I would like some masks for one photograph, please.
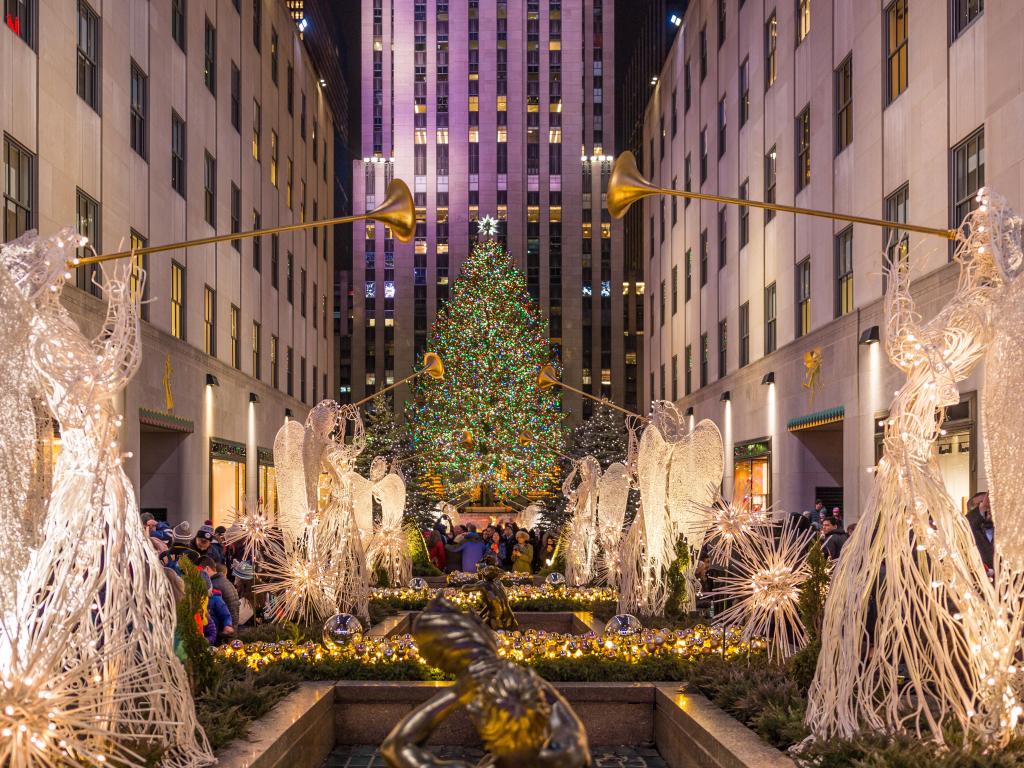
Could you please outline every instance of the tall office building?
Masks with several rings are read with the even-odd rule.
[[[3,242],[36,228],[45,236],[75,225],[100,253],[314,220],[333,211],[334,114],[324,92],[327,76],[316,69],[284,4],[278,0],[227,0],[112,3],[60,0],[7,2],[0,37],[0,129],[3,139]],[[221,521],[247,497],[274,501],[273,440],[285,417],[303,418],[308,407],[333,390],[333,355],[328,320],[333,313],[333,230],[309,230],[153,254],[137,261],[149,276],[140,294],[143,364],[118,404],[125,418],[121,443],[135,455],[126,465],[143,509],[170,520]],[[102,274],[83,266],[64,291],[65,304],[87,333],[98,333],[103,319]]]
[[[433,321],[477,236],[476,220],[492,215],[500,222],[498,235],[526,274],[529,291],[550,320],[552,353],[562,363],[565,382],[622,403],[636,397],[623,366],[637,337],[623,334],[623,280],[620,227],[609,220],[603,198],[614,154],[614,4],[609,0],[506,0],[449,3],[444,0],[362,0],[362,155],[353,174],[354,210],[361,211],[378,205],[391,178],[405,179],[414,193],[420,219],[413,244],[400,245],[384,227],[371,224],[354,230],[353,277],[352,397],[357,398],[408,374],[421,358]],[[567,395],[562,408],[575,419],[590,412],[591,403]],[[400,404],[410,395],[405,387],[395,397]]]
[[[646,112],[644,172],[656,185],[942,228],[957,226],[974,204],[978,189],[987,184],[1021,211],[1024,146],[1019,120],[1024,94],[1019,52],[1024,6],[1017,2],[802,0],[792,1],[692,0]],[[918,310],[928,320],[949,298],[959,276],[947,239],[904,231],[679,198],[651,197],[640,206],[645,220],[649,306],[645,373],[653,398],[671,400],[698,419],[710,417],[721,426],[727,449],[725,486],[733,496],[795,512],[811,508],[816,499],[844,509],[846,522],[854,520],[871,487],[870,470],[883,453],[882,429],[893,394],[906,378],[885,360],[883,255],[907,247]],[[949,407],[935,456],[953,499],[962,504],[986,482],[979,442],[980,370],[959,384],[960,402]]]

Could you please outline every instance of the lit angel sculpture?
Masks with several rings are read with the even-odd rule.
[[[1016,638],[1010,638],[966,520],[946,490],[934,450],[946,408],[959,402],[958,384],[974,370],[992,336],[991,312],[1004,280],[993,259],[993,245],[1003,236],[1002,203],[994,201],[969,214],[958,233],[955,257],[961,268],[955,293],[931,321],[922,320],[909,290],[909,265],[905,249],[896,249],[896,260],[886,265],[889,286],[885,296],[886,346],[889,360],[907,376],[893,401],[884,428],[884,455],[875,469],[872,491],[834,572],[825,608],[821,656],[810,692],[807,721],[818,736],[851,736],[860,729],[926,731],[942,742],[944,725],[951,721],[988,741],[1012,723],[1016,697],[1007,677]],[[1015,446],[1020,434],[1001,436]],[[999,418],[1015,418],[1012,412],[1001,411]],[[1003,330],[1019,336],[1020,327]],[[877,617],[869,625],[869,611]]]
[[[660,401],[652,404],[652,420],[641,436],[637,457],[637,481],[641,496],[640,509],[623,542],[619,608],[620,612],[656,615],[663,613],[668,594],[667,573],[676,555],[676,544],[680,536],[688,536],[687,545],[693,551],[699,548],[704,532],[694,533],[693,522],[695,507],[711,502],[712,488],[720,485],[724,471],[724,447],[718,427],[711,420],[701,420],[692,431],[686,431],[682,416],[671,403]],[[695,558],[691,556],[691,562],[684,575],[688,585],[687,596],[692,606],[696,595]]]
[[[4,596],[0,642],[0,677],[12,683],[0,692],[4,718],[24,718],[13,736],[0,742],[5,764],[70,765],[83,755],[68,754],[78,747],[85,749],[87,762],[122,761],[129,765],[145,762],[131,756],[134,749],[161,749],[164,765],[183,768],[213,763],[212,753],[198,726],[184,669],[173,653],[174,603],[166,576],[139,521],[134,492],[121,464],[125,458],[116,442],[121,421],[112,404],[139,367],[141,355],[136,297],[130,286],[128,265],[103,272],[103,293],[107,303],[106,317],[96,338],[86,338],[59,301],[67,263],[85,239],[67,230],[42,241],[31,235],[0,248],[0,274],[17,286],[25,302],[4,307],[4,311],[30,311],[32,328],[27,355],[34,377],[33,393],[45,402],[62,435],[63,448],[56,464],[41,540],[27,567],[19,574],[16,594]],[[53,696],[53,730],[39,719],[38,705],[15,697],[34,695],[38,700]],[[23,738],[42,724],[49,731],[67,733],[80,740],[67,751],[45,734]],[[101,713],[106,735],[85,727],[80,718],[89,711]]]
[[[584,586],[593,578],[597,546],[597,493],[601,472],[599,461],[591,456],[586,456],[576,462],[563,484],[563,493],[567,499],[567,512],[569,516],[565,538],[565,576],[569,586]]]
[[[407,584],[412,574],[412,564],[404,528],[404,513],[406,498],[406,485],[403,477],[395,466],[389,470],[387,461],[382,457],[376,457],[371,464],[370,479],[373,484],[373,495],[381,507],[381,518],[375,529],[368,551],[371,573],[381,570],[386,573],[390,584],[395,585]]]
[[[798,609],[800,589],[810,573],[805,554],[813,533],[809,530],[802,533],[794,526],[786,524],[778,527],[762,526],[751,528],[733,542],[736,554],[726,575],[719,578],[722,586],[710,594],[711,599],[725,600],[730,605],[716,617],[716,623],[722,626],[742,626],[744,639],[767,638],[770,655],[779,659],[787,658],[806,644],[807,637]]]
[[[597,544],[598,548],[596,571],[599,582],[613,589],[617,588],[621,569],[621,544],[623,536],[623,529],[632,481],[628,468],[622,463],[614,462],[605,469],[598,482]]]

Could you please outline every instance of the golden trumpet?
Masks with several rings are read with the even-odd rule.
[[[411,380],[421,375],[426,375],[435,380],[444,378],[444,368],[442,360],[438,354],[434,352],[427,352],[424,356],[423,367],[419,370],[400,380],[359,400],[353,404],[357,407],[369,402],[379,395],[386,393]]]
[[[538,372],[537,383],[539,390],[546,390],[557,386],[586,398],[605,405],[626,415],[632,416],[645,422],[649,420],[641,415],[617,405],[606,398],[602,398],[573,387],[564,383],[558,379],[557,373],[550,363],[542,366]]]
[[[956,240],[957,229],[938,228],[793,206],[709,194],[656,187],[641,175],[632,152],[626,150],[616,159],[607,187],[607,210],[614,219],[622,218],[634,202],[645,197],[660,194],[732,205],[745,206],[861,224],[942,237],[949,240]]]
[[[414,200],[407,185],[399,179],[395,179],[388,185],[387,194],[381,205],[368,213],[274,227],[252,231],[223,234],[174,243],[81,258],[72,259],[68,266],[74,267],[124,258],[164,252],[236,240],[337,225],[367,220],[372,220],[390,227],[395,238],[404,243],[410,242],[414,236],[416,223]]]

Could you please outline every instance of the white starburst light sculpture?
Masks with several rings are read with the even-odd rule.
[[[709,595],[714,599],[724,600],[731,604],[716,618],[716,623],[723,626],[740,625],[745,639],[766,638],[770,654],[779,659],[787,658],[806,644],[807,638],[798,610],[800,588],[809,576],[810,570],[804,555],[813,535],[811,531],[800,533],[793,525],[775,527],[763,526],[749,528],[734,540],[736,555],[726,576],[720,577],[722,585]]]
[[[232,510],[232,522],[225,532],[225,542],[228,546],[241,545],[241,560],[252,561],[258,560],[258,554],[264,551],[274,540],[275,527],[272,519],[262,500],[245,498],[242,510]]]
[[[768,511],[755,509],[750,504],[738,504],[725,500],[715,487],[708,490],[713,496],[710,502],[694,504],[694,510],[688,538],[698,549],[707,542],[712,562],[719,564],[730,563],[734,547],[761,528],[772,524]]]

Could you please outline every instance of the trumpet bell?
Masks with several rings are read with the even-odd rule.
[[[524,431],[519,434],[518,440],[518,444],[524,447],[528,446],[534,442],[532,435],[529,431]]]
[[[444,375],[444,368],[442,360],[438,354],[434,352],[427,352],[424,356],[424,365],[420,373],[428,376],[433,379],[442,379]]]
[[[366,218],[382,223],[390,227],[395,238],[404,243],[410,242],[414,238],[416,224],[414,200],[410,191],[405,182],[399,179],[394,179],[388,186],[386,196],[382,204],[366,215]]]
[[[625,151],[619,155],[613,167],[607,188],[607,210],[614,219],[621,219],[636,200],[660,192],[659,188],[655,187],[642,176],[637,166],[635,157],[631,151]]]
[[[560,383],[553,365],[549,364],[543,365],[539,372],[537,381],[538,387],[542,390],[546,390]]]

